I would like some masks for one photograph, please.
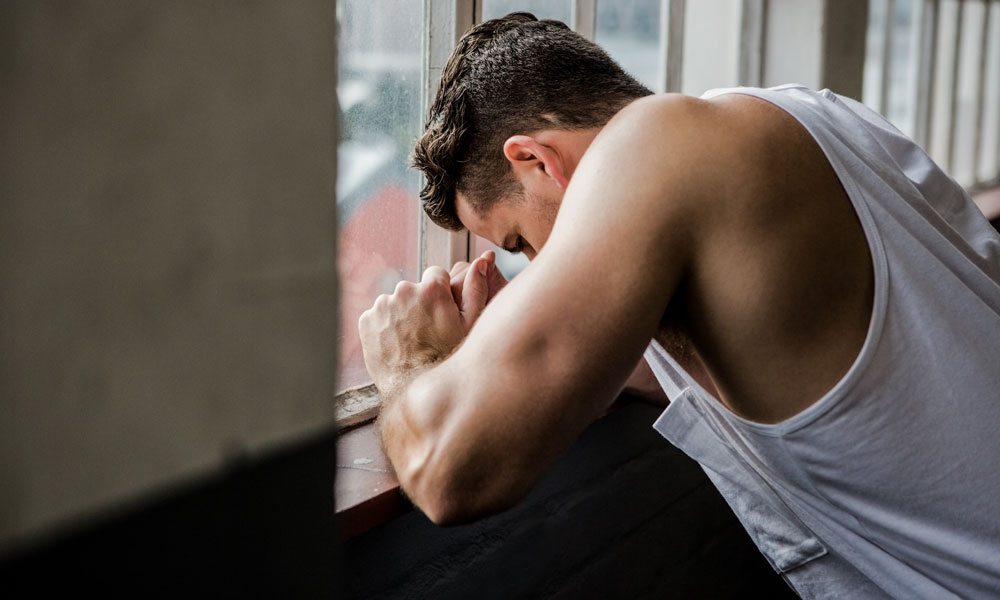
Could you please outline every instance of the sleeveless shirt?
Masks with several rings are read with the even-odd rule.
[[[869,329],[859,354],[844,377],[816,402],[790,418],[775,424],[761,424],[737,416],[691,378],[655,339],[643,354],[671,402],[653,426],[662,436],[699,462],[773,568],[804,598],[1000,598],[1000,237],[957,183],[947,176],[920,148],[879,115],[858,102],[825,90],[817,92],[795,84],[766,89],[733,88],[708,91],[704,98],[737,92],[769,101],[795,118],[817,142],[838,176],[864,229],[874,268],[874,297]]]

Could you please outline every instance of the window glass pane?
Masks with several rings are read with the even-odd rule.
[[[625,2],[610,0],[598,0],[597,5],[595,41],[605,49],[623,68],[651,90],[655,92],[661,92],[659,40],[660,0],[633,0]]]
[[[741,18],[741,0],[699,0],[686,3],[682,78],[682,93],[698,96],[711,88],[730,87],[738,85]]]
[[[339,55],[338,96],[342,113],[341,136],[338,153],[337,203],[340,224],[339,257],[341,296],[341,357],[339,387],[344,388],[371,380],[365,371],[357,329],[357,320],[380,293],[391,293],[400,279],[417,279],[417,251],[419,174],[407,167],[407,157],[420,130],[422,3],[403,0],[388,2],[361,0],[339,0],[336,7],[339,23]]]
[[[571,20],[571,0],[483,0],[483,21],[504,16],[512,12],[523,11],[533,13],[538,19],[553,19],[561,21],[569,25]]]
[[[982,24],[986,16],[984,3],[980,0],[965,0],[958,80],[958,88],[954,155],[952,176],[963,186],[971,186],[974,182],[974,155],[975,133],[979,77],[979,68],[982,45]]]
[[[978,170],[978,179],[984,183],[1000,177],[1000,1],[993,1],[990,6],[986,75],[984,90],[984,102],[983,129]]]

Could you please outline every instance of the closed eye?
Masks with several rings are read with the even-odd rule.
[[[506,247],[503,249],[512,254],[517,254],[523,252],[525,244],[525,242],[522,237],[518,236],[513,246],[511,247]]]

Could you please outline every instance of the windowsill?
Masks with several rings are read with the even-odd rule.
[[[343,540],[352,539],[411,511],[415,508],[402,492],[392,467],[382,448],[374,422],[375,414],[370,414],[365,422],[348,425],[338,420],[341,432],[337,441],[337,467],[335,483],[335,509],[340,521],[340,535]],[[602,420],[625,404],[632,403],[647,404],[644,400],[626,394],[620,397],[598,421]],[[374,412],[378,409],[377,403]]]
[[[353,538],[412,509],[412,505],[405,499],[391,465],[382,448],[374,422],[381,404],[377,389],[373,383],[350,388],[336,396],[336,419],[339,435],[337,442],[337,467],[335,483],[335,509],[340,521],[341,536],[345,539]]]
[[[345,539],[356,537],[412,509],[412,506],[402,493],[397,479],[389,462],[382,449],[374,423],[370,421],[341,434],[337,443],[337,467],[335,483],[335,504],[340,523],[341,536]]]

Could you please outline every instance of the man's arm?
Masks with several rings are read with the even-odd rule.
[[[715,173],[708,167],[716,150],[705,130],[713,123],[706,102],[679,96],[661,96],[637,101],[612,119],[585,154],[567,190],[551,236],[534,261],[486,308],[463,342],[450,356],[386,379],[380,425],[384,446],[406,493],[436,523],[455,523],[502,510],[519,500],[584,429],[613,402],[653,335],[694,250]],[[429,270],[416,293],[424,298],[451,298],[447,272]],[[362,324],[363,336],[377,336],[377,326]]]

